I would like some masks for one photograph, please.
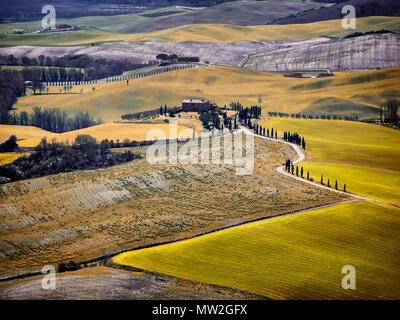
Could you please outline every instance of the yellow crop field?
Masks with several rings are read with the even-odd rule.
[[[395,207],[362,201],[364,202],[349,203],[248,224],[193,239],[121,254],[113,258],[114,262],[128,265],[192,280],[232,287],[263,295],[275,299],[400,299],[400,254],[398,248],[400,244],[400,210]],[[342,266],[353,265],[356,270],[356,290],[342,290],[341,281],[344,276],[341,272]]]
[[[169,28],[158,31],[147,33],[126,34],[106,31],[96,28],[61,34],[32,34],[14,35],[12,34],[0,36],[0,44],[5,45],[80,45],[98,42],[113,41],[130,41],[159,40],[175,42],[193,41],[208,42],[221,42],[230,43],[238,41],[266,41],[289,40],[303,40],[323,36],[338,36],[350,33],[341,27],[341,20],[329,20],[317,22],[301,24],[281,25],[271,25],[241,26],[222,24],[203,24],[187,25]],[[361,32],[365,31],[385,29],[387,30],[398,31],[400,19],[399,17],[392,17],[375,16],[371,17],[357,18],[357,31]],[[102,24],[100,20],[97,24]]]
[[[139,36],[137,40],[149,40],[154,39],[177,42],[191,41],[214,42],[221,42],[230,43],[240,41],[266,41],[289,40],[303,40],[323,36],[329,36],[346,34],[341,25],[341,20],[328,20],[325,21],[301,24],[279,25],[236,26],[235,25],[217,24],[194,25],[184,26],[159,31]],[[398,29],[398,25],[400,21],[398,17],[394,18],[390,17],[375,17],[361,18],[357,20],[357,30],[366,30],[383,28]]]
[[[383,168],[400,169],[400,131],[386,127],[370,124],[350,121],[330,120],[291,119],[279,118],[271,118],[270,120],[264,121],[262,125],[268,128],[273,128],[281,134],[285,131],[297,132],[306,139],[306,143],[307,157],[312,160],[323,162],[329,162],[347,164],[356,164]]]
[[[49,134],[49,132],[37,127],[30,126],[8,125],[2,125],[4,124],[0,125],[0,143],[2,143],[8,139],[11,135],[16,135],[17,139],[21,139],[40,138],[48,134]],[[21,141],[17,141],[18,145]]]
[[[325,184],[329,178],[330,184],[333,188],[335,185],[335,181],[338,180],[338,188],[343,190],[343,185],[346,184],[346,190],[352,193],[355,193],[364,196],[400,205],[400,199],[399,195],[400,185],[400,171],[373,168],[350,165],[321,163],[304,161],[299,165],[304,168],[305,176],[309,170],[310,175],[314,180],[319,182],[322,174],[324,177]]]
[[[20,147],[33,147],[40,143],[41,138],[46,137],[47,141],[55,140],[59,142],[73,142],[78,135],[87,134],[97,139],[98,142],[105,139],[123,142],[126,139],[140,141],[145,141],[148,133],[152,130],[160,130],[164,132],[166,139],[170,138],[174,139],[183,137],[186,138],[191,138],[193,135],[193,129],[180,124],[176,125],[172,124],[171,127],[166,123],[153,124],[151,123],[107,123],[99,125],[58,134],[49,132],[35,127],[7,125],[0,125],[1,140],[0,141],[8,139],[11,134],[15,134],[18,139],[25,139],[17,142]],[[197,137],[197,132],[195,134]]]
[[[384,100],[382,94],[400,91],[400,68],[395,68],[373,71],[335,72],[335,76],[328,79],[304,79],[284,77],[280,74],[260,72],[239,68],[217,66],[219,67],[189,69],[170,72],[130,81],[129,86],[124,82],[118,82],[96,85],[74,86],[71,92],[79,93],[82,88],[83,94],[68,94],[27,96],[19,98],[15,106],[17,112],[26,111],[31,111],[34,106],[53,107],[70,110],[70,112],[86,111],[95,117],[100,117],[107,122],[119,120],[122,114],[158,108],[160,105],[179,106],[185,97],[195,97],[204,98],[216,103],[221,106],[228,105],[233,101],[239,101],[246,106],[255,105],[261,105],[264,113],[268,111],[278,111],[292,113],[296,113],[313,106],[316,101],[333,97],[356,103],[362,102],[377,108]],[[51,87],[50,91],[58,92],[63,87]],[[320,86],[323,81],[330,81],[329,86]],[[363,77],[370,80],[362,82],[359,77]],[[367,96],[369,102],[359,101]],[[313,87],[310,91],[309,86]]]
[[[0,166],[10,163],[19,158],[25,155],[29,155],[29,153],[0,153]]]

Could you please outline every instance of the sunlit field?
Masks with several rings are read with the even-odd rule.
[[[99,142],[105,139],[122,142],[126,139],[138,141],[146,141],[148,133],[152,130],[161,130],[164,134],[165,138],[170,138],[174,139],[181,138],[191,138],[193,135],[193,129],[182,125],[170,125],[166,123],[153,124],[139,123],[107,123],[90,127],[58,134],[49,132],[38,128],[26,126],[10,126],[0,125],[0,141],[7,140],[11,134],[16,135],[18,139],[24,139],[17,142],[20,147],[34,147],[40,142],[41,138],[46,137],[47,141],[67,142],[72,143],[78,135],[89,135],[93,137]]]
[[[50,93],[59,93],[55,95],[41,95],[20,97],[15,107],[17,112],[30,111],[34,106],[49,107],[55,107],[68,110],[72,113],[82,111],[87,111],[95,118],[100,117],[107,122],[119,120],[122,114],[135,112],[157,108],[162,105],[175,106],[180,106],[183,99],[187,97],[195,97],[207,99],[221,106],[228,105],[234,101],[240,101],[244,106],[261,105],[264,114],[268,111],[275,111],[292,113],[313,111],[318,114],[332,114],[336,112],[332,104],[332,97],[342,99],[341,104],[347,105],[346,109],[339,112],[346,114],[354,112],[361,117],[370,116],[371,110],[378,114],[380,104],[386,101],[387,96],[400,91],[400,68],[394,68],[376,71],[335,72],[335,76],[328,79],[309,79],[287,78],[279,74],[260,72],[240,68],[216,66],[218,67],[189,69],[169,72],[140,79],[131,80],[128,87],[125,81],[95,85],[75,86],[69,91],[76,94],[64,94],[64,87],[50,87]],[[354,104],[348,106],[349,102]]]
[[[0,153],[0,166],[7,164],[12,162],[20,157],[21,157],[25,155],[29,155],[29,153]]]
[[[324,36],[338,36],[348,33],[342,28],[340,20],[332,20],[302,24],[282,25],[239,26],[226,24],[200,24],[180,26],[147,33],[121,33],[106,31],[116,27],[116,21],[123,21],[120,29],[132,24],[132,31],[136,30],[133,26],[140,21],[137,16],[125,15],[124,16],[112,17],[90,17],[74,19],[59,19],[63,23],[82,25],[89,27],[89,29],[60,34],[30,34],[16,35],[12,34],[0,35],[0,44],[5,45],[83,45],[111,41],[130,41],[159,40],[177,42],[191,41],[232,43],[238,41],[265,41],[288,40],[304,40]],[[374,17],[357,18],[357,31],[361,32],[365,31],[382,29],[398,31],[400,17]],[[30,28],[34,29],[40,27],[40,21],[34,22],[5,24],[1,26],[0,32],[12,32],[13,29]]]
[[[357,202],[320,209],[249,224],[189,240],[121,254],[113,258],[115,262],[197,281],[222,285],[245,290],[276,299],[398,299],[400,295],[400,255],[398,249],[400,242],[400,210],[393,207],[369,202]],[[342,274],[342,267],[351,264],[357,269],[357,290],[343,290],[341,286]]]
[[[400,131],[382,126],[351,121],[327,120],[316,120],[272,118],[262,123],[268,128],[273,128],[281,134],[285,131],[297,132],[306,139],[306,144],[307,158],[315,161],[348,164],[356,164],[383,168],[400,169],[400,162],[398,161],[400,154]],[[310,162],[309,166],[313,166]]]
[[[310,177],[319,183],[322,174],[326,185],[329,178],[330,186],[334,188],[336,180],[338,181],[338,189],[342,190],[345,183],[347,192],[355,193],[367,197],[393,203],[400,205],[399,188],[400,190],[400,171],[363,167],[351,165],[335,164],[329,164],[303,161],[300,165],[304,168],[305,176],[309,170]]]

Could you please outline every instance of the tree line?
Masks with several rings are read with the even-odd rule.
[[[44,137],[30,156],[24,156],[17,159],[11,163],[0,167],[0,183],[4,183],[64,172],[85,169],[93,169],[102,167],[106,167],[130,161],[141,156],[132,153],[130,150],[123,153],[109,151],[110,145],[108,140],[102,140],[98,145],[96,139],[88,135],[78,135],[72,145],[56,142],[48,143]]]
[[[42,55],[32,58],[25,56],[18,58],[12,55],[4,56],[0,55],[0,64],[5,65],[19,65],[27,67],[34,66],[45,66],[50,68],[24,68],[22,71],[25,81],[58,82],[61,81],[91,81],[119,75],[128,70],[133,70],[156,64],[156,61],[145,63],[136,63],[125,60],[108,60],[101,58],[94,58],[86,54],[76,55],[71,54],[60,57],[51,57]]]
[[[125,114],[121,116],[121,119],[126,120],[139,119],[143,118],[147,118],[158,115],[168,115],[172,116],[176,113],[181,111],[183,109],[181,108],[176,106],[172,107],[167,107],[167,105],[163,106],[160,106],[160,108],[153,109],[145,111],[133,113]]]
[[[43,109],[40,107],[34,107],[31,113],[24,111],[18,114],[14,113],[8,115],[6,124],[14,125],[33,126],[38,127],[51,132],[59,133],[81,129],[96,125],[103,123],[102,119],[95,120],[86,112],[79,112],[70,118],[67,111],[54,108],[47,108]]]
[[[298,165],[294,166],[294,165],[289,158],[285,162],[285,169],[287,172],[302,178],[304,178],[304,170],[302,166],[301,165],[300,170]],[[330,179],[328,179],[325,183],[324,177],[322,174],[320,180],[321,185],[325,185],[329,187],[331,187]],[[306,179],[310,181],[315,181],[310,176],[309,170],[308,172],[307,170]],[[334,188],[339,191],[338,183],[337,179],[336,178]],[[347,192],[346,188],[348,187],[344,183],[343,188],[343,192]]]
[[[288,131],[287,133],[285,130],[284,134],[283,139],[288,142],[297,144],[297,145],[301,146],[304,150],[306,149],[305,145],[305,141],[304,137],[302,137],[297,133],[292,133]]]
[[[21,73],[13,70],[0,70],[0,124],[8,123],[8,113],[11,109],[14,103],[17,101],[18,97],[25,95],[26,90],[25,86],[25,82],[23,77]]]
[[[353,116],[355,117],[349,116],[343,116],[334,114],[328,115],[309,114],[295,113],[297,114],[291,113],[292,114],[280,112],[268,112],[269,117],[281,117],[294,118],[301,119],[299,118],[306,119],[321,119],[332,120],[330,119],[336,120],[357,121],[359,120],[358,116]]]
[[[397,123],[399,120],[398,112],[400,105],[400,101],[399,101],[395,99],[390,99],[385,102],[385,103],[381,104],[380,109],[380,123]]]
[[[179,57],[178,55],[174,54],[168,55],[164,53],[161,53],[156,56],[156,59],[161,61],[166,65],[168,65],[164,63],[184,62],[198,62],[200,61],[199,57],[195,56],[196,57]]]

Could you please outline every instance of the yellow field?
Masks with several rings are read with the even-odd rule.
[[[20,147],[33,147],[37,145],[44,136],[49,141],[54,139],[59,142],[73,142],[78,134],[87,134],[97,139],[98,142],[105,139],[123,142],[123,140],[127,139],[139,141],[145,141],[149,131],[153,129],[158,129],[164,132],[166,138],[177,138],[184,137],[188,138],[192,137],[193,133],[192,129],[183,125],[172,125],[172,130],[170,135],[169,128],[169,124],[163,123],[157,124],[135,123],[108,123],[77,130],[71,131],[59,134],[53,133],[33,127],[21,126],[0,125],[0,142],[7,139],[11,134],[15,134],[18,139],[25,139],[24,141],[16,141]]]
[[[307,158],[315,161],[341,163],[344,164],[355,164],[385,168],[396,169],[400,169],[400,162],[398,161],[400,156],[400,131],[376,125],[350,121],[330,120],[317,120],[273,118],[262,123],[268,128],[273,128],[282,134],[284,130],[293,132],[297,132],[306,139]]]
[[[335,97],[357,103],[361,102],[374,107],[379,107],[380,103],[385,100],[380,96],[386,92],[400,90],[400,68],[396,68],[372,71],[335,72],[335,76],[328,79],[308,79],[288,78],[278,74],[259,72],[231,67],[220,67],[181,70],[130,81],[129,87],[125,82],[80,86],[74,86],[72,92],[79,93],[82,88],[84,94],[63,94],[47,96],[43,95],[20,97],[16,106],[18,112],[25,110],[30,111],[34,106],[53,107],[70,110],[71,112],[86,111],[95,117],[100,117],[107,122],[119,120],[122,114],[158,108],[160,105],[179,106],[185,97],[198,97],[208,99],[221,106],[228,105],[233,101],[241,101],[245,106],[256,105],[261,105],[264,113],[268,111],[279,111],[291,113],[296,113],[312,106],[315,101],[326,98]],[[372,81],[358,83],[353,79],[362,76],[369,76]],[[370,99],[366,102],[359,99],[364,95],[372,96],[376,99]],[[320,81],[332,81],[327,87],[319,87]],[[301,85],[314,85],[315,89],[302,88]],[[59,92],[60,87],[51,87],[50,92]]]
[[[222,42],[229,43],[239,41],[265,41],[288,40],[303,40],[323,36],[338,36],[350,33],[341,27],[341,20],[329,20],[325,21],[302,24],[282,25],[271,25],[241,26],[221,24],[206,24],[186,25],[162,30],[149,33],[135,34],[125,34],[110,32],[98,29],[81,30],[75,32],[59,34],[34,34],[14,35],[12,34],[0,36],[0,44],[5,45],[78,45],[110,41],[130,41],[159,40],[175,42],[193,41],[212,42]],[[365,31],[385,29],[395,31],[399,31],[400,17],[390,17],[375,16],[371,17],[357,18],[357,31],[361,32]]]
[[[112,259],[116,262],[188,279],[232,287],[263,295],[275,299],[399,299],[400,295],[400,256],[398,248],[400,244],[400,210],[393,207],[366,202],[345,204],[249,224],[185,241],[121,254]],[[341,268],[350,264],[356,268],[356,290],[343,290],[341,286],[342,275]]]
[[[25,155],[29,155],[29,153],[0,153],[0,166],[10,163],[19,158]]]
[[[304,161],[299,165],[304,168],[306,176],[308,170],[310,173],[310,177],[319,182],[321,175],[324,175],[325,184],[329,178],[330,180],[330,185],[334,188],[336,178],[338,181],[338,188],[343,190],[343,184],[346,184],[346,191],[368,197],[393,203],[400,205],[400,199],[399,195],[400,185],[400,171],[387,170],[349,165],[337,164],[331,164],[311,162]]]

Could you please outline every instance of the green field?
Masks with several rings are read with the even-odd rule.
[[[340,20],[332,20],[296,25],[271,25],[239,26],[227,24],[194,24],[190,22],[186,25],[174,27],[147,33],[118,33],[118,24],[123,28],[128,28],[133,32],[142,32],[133,25],[142,19],[129,15],[124,16],[98,17],[90,17],[75,19],[60,19],[59,22],[75,25],[84,25],[89,28],[78,31],[58,34],[10,34],[13,29],[30,28],[40,25],[40,21],[34,23],[30,22],[25,27],[23,23],[0,24],[0,45],[45,45],[49,46],[88,45],[95,43],[114,41],[130,41],[159,40],[175,42],[193,41],[210,42],[222,42],[229,43],[237,41],[253,41],[304,40],[324,36],[341,36],[354,32],[342,29]],[[400,31],[400,17],[375,17],[357,18],[357,31],[361,32],[384,29],[394,31]],[[118,21],[116,26],[114,21]]]
[[[400,244],[400,210],[393,207],[369,202],[358,202],[325,208],[248,224],[189,240],[121,254],[113,258],[115,262],[192,280],[232,287],[263,295],[275,299],[400,299],[400,256],[398,248]],[[350,264],[356,268],[356,290],[343,290],[341,286],[342,274],[342,267]]]
[[[275,129],[281,134],[285,131],[297,132],[306,139],[306,144],[307,158],[314,161],[347,164],[355,164],[393,169],[400,169],[400,164],[399,160],[400,152],[400,131],[393,129],[377,125],[350,121],[326,120],[291,119],[281,118],[273,118],[263,123],[266,127]]]
[[[308,170],[310,173],[310,177],[319,183],[322,174],[324,177],[324,183],[327,183],[328,179],[330,180],[330,184],[333,188],[335,185],[335,181],[338,180],[338,189],[343,189],[343,185],[346,184],[346,190],[352,193],[358,194],[367,197],[393,203],[400,205],[400,199],[399,195],[400,185],[400,171],[389,170],[356,166],[352,165],[332,164],[304,161],[299,165],[304,168],[306,176]]]

